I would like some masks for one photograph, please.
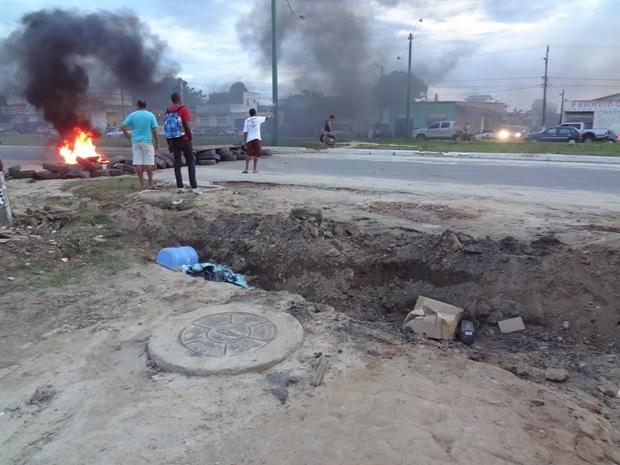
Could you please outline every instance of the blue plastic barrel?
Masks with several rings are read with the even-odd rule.
[[[172,269],[176,269],[181,266],[184,265],[192,266],[198,262],[198,255],[195,249],[189,246],[183,246],[179,247],[174,247],[164,248],[160,250],[156,258],[157,263],[165,267]]]

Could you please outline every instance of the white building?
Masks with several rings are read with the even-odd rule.
[[[249,111],[252,107],[258,110],[260,93],[247,91],[242,83],[237,83],[232,86],[230,92],[215,93],[210,95],[208,103],[197,106],[197,119],[199,126],[204,128],[233,129],[231,128],[241,129],[245,120],[249,115]]]
[[[609,129],[620,134],[620,93],[618,93],[592,100],[581,100],[565,101],[563,122],[584,122],[588,128],[596,128]]]

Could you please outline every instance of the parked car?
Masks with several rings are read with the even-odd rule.
[[[615,132],[610,130],[608,133],[607,142],[609,143],[613,143],[620,142],[620,134],[616,134]]]
[[[106,137],[113,138],[119,138],[124,136],[124,135],[123,131],[119,128],[112,128],[105,133]]]
[[[488,129],[483,129],[485,130],[482,130],[478,133],[472,135],[473,140],[494,140],[498,138],[498,133],[492,130]]]
[[[412,134],[414,139],[422,140],[425,139],[454,139],[458,140],[463,138],[464,134],[463,130],[457,127],[455,121],[442,121],[438,122],[435,122],[429,125],[425,128],[415,129]]]
[[[595,141],[603,141],[607,140],[609,129],[603,129],[587,128],[586,124],[582,122],[568,122],[560,125],[562,127],[572,127],[576,129],[580,132],[581,136],[583,142],[589,143]]]
[[[530,134],[531,135],[526,136],[526,140],[540,142],[561,142],[576,143],[582,141],[581,133],[576,129],[572,127],[552,127],[542,132]]]

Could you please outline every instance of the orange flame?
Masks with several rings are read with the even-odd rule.
[[[59,153],[63,158],[66,163],[73,164],[77,164],[77,157],[87,158],[92,157],[98,157],[100,160],[102,157],[96,150],[93,139],[96,135],[90,131],[86,132],[79,128],[74,128],[74,140],[64,139],[59,148]]]

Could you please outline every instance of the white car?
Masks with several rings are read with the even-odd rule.
[[[124,137],[124,134],[122,130],[118,128],[114,128],[106,132],[105,136],[108,137],[113,138],[117,138]]]

